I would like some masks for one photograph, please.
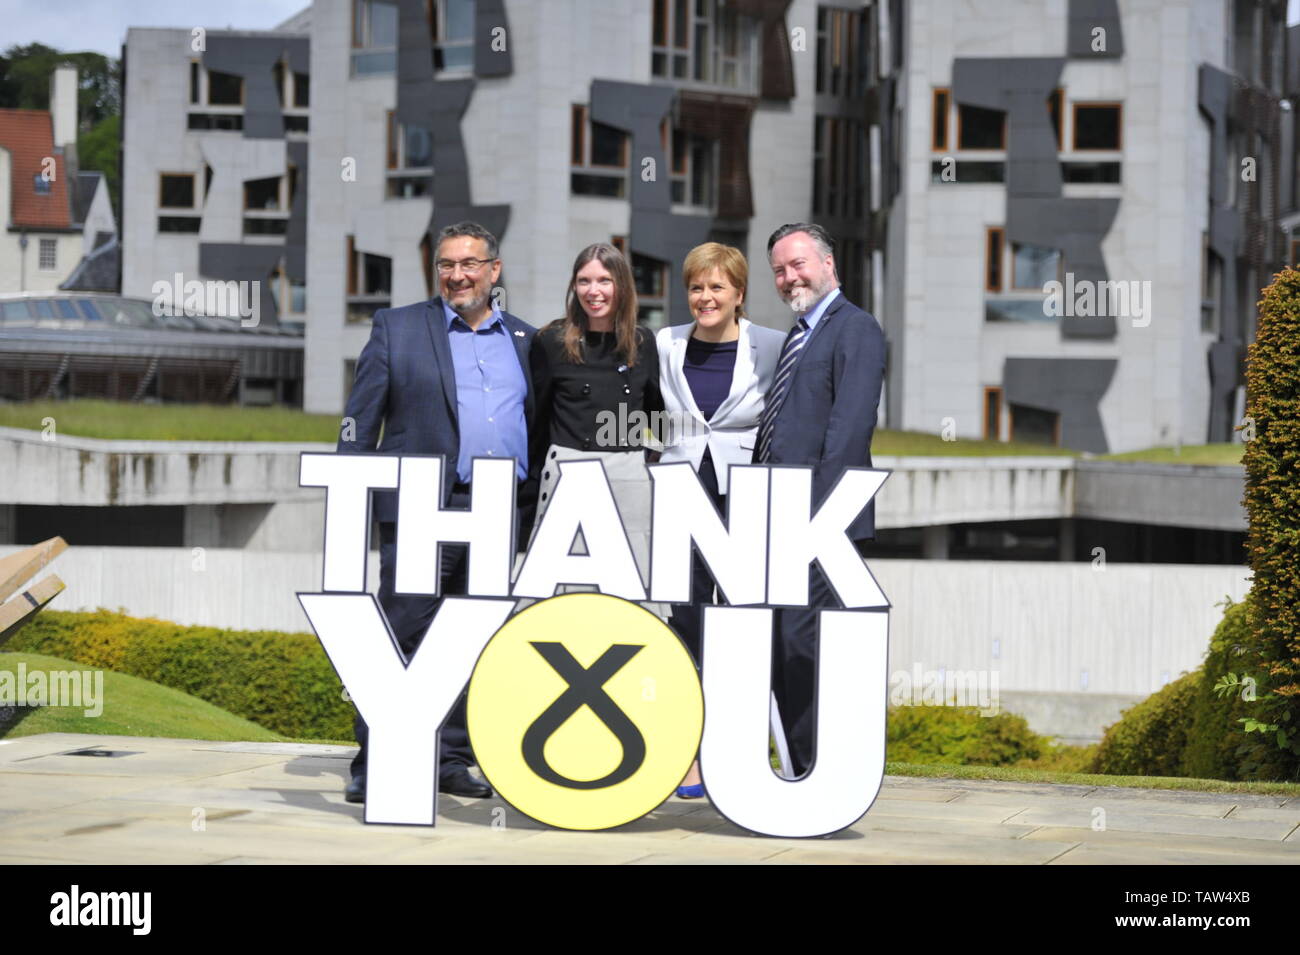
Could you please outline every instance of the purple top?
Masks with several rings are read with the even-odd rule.
[[[693,338],[688,339],[684,365],[684,373],[697,406],[706,421],[710,420],[730,392],[737,353],[738,341],[712,343]]]

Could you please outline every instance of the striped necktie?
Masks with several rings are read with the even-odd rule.
[[[802,315],[786,339],[781,352],[774,384],[767,396],[764,410],[760,418],[757,435],[758,456],[757,461],[762,463],[767,461],[776,418],[787,394],[798,355],[807,339],[810,330]]]

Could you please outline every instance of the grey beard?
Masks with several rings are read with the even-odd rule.
[[[452,310],[465,319],[482,309],[486,305],[490,298],[490,294],[484,294],[461,305],[451,305]]]

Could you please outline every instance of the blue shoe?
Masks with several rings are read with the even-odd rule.
[[[701,798],[705,795],[703,783],[699,784],[678,786],[676,790],[676,794],[679,798],[686,799]]]

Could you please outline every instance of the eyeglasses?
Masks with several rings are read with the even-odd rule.
[[[478,273],[497,259],[478,259],[470,258],[458,261],[446,260],[441,259],[436,262],[437,271],[441,274],[452,274],[458,265],[465,275],[473,275]]]

